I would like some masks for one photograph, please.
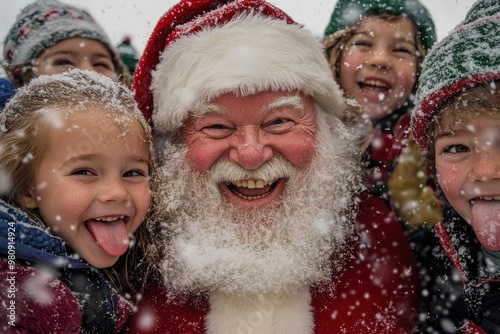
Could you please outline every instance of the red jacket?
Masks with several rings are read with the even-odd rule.
[[[337,285],[333,294],[324,293],[311,289],[312,300],[311,305],[314,315],[315,334],[349,333],[411,333],[415,325],[419,300],[419,280],[415,261],[408,242],[401,227],[388,210],[386,205],[379,199],[363,193],[361,197],[360,209],[357,220],[358,240],[349,247],[352,256],[342,273],[332,279]],[[183,303],[168,302],[161,287],[156,286],[145,293],[129,326],[129,333],[178,333],[201,334],[205,333],[205,317],[210,307],[208,301],[201,298],[189,300]]]

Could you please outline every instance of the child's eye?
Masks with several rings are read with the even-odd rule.
[[[356,40],[358,41],[353,41],[352,45],[355,46],[366,47],[370,47],[371,45],[372,44],[368,41],[364,40]]]
[[[453,154],[469,152],[471,150],[465,145],[457,144],[459,145],[451,145],[446,147],[443,151],[443,153],[449,153]]]
[[[412,50],[411,50],[407,48],[401,47],[399,47],[394,49],[394,52],[399,52],[408,54],[413,55],[413,54]]]
[[[87,169],[78,169],[80,170],[76,170],[71,173],[73,175],[84,175],[89,176],[96,175],[93,172]]]
[[[53,62],[53,66],[74,66],[73,62],[67,59],[58,59]]]
[[[113,69],[112,63],[104,62],[98,62],[100,63],[96,63],[92,66],[97,67],[101,67],[107,69],[111,69],[109,70]]]
[[[148,173],[140,170],[130,170],[132,171],[125,172],[123,175],[123,177],[131,177],[144,176],[148,175],[146,174]]]

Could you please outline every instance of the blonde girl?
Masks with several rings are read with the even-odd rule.
[[[0,250],[0,276],[14,276],[15,294],[2,295],[2,299],[14,304],[16,308],[12,318],[1,317],[0,332],[8,332],[21,329],[31,332],[108,333],[119,332],[131,311],[131,304],[119,293],[134,291],[123,277],[132,263],[136,272],[145,273],[147,269],[140,266],[140,261],[129,260],[148,253],[148,248],[144,241],[147,225],[142,223],[147,217],[150,206],[155,167],[150,130],[138,109],[129,89],[95,72],[74,69],[62,74],[38,77],[22,88],[7,105],[0,119],[0,173],[2,180],[0,207],[0,237],[4,246]],[[0,294],[8,294],[7,280],[2,277]],[[8,308],[1,314],[9,314]]]

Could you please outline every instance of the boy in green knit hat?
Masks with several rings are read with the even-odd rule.
[[[436,40],[434,24],[428,10],[417,0],[338,0],[326,30],[323,42],[333,75],[348,97],[355,100],[361,107],[373,126],[373,130],[371,142],[363,153],[362,161],[365,168],[365,184],[370,191],[385,201],[406,229],[427,225],[432,225],[440,220],[442,216],[441,204],[434,192],[434,184],[423,158],[409,133],[412,100],[417,84],[421,64],[425,55]]]
[[[444,209],[444,219],[431,230],[419,232],[416,252],[422,266],[424,299],[421,317],[421,333],[500,333],[500,67],[500,2],[496,0],[479,0],[473,4],[464,21],[452,32],[430,51],[424,63],[413,116],[413,129],[415,138],[421,149],[427,152],[429,160],[435,165],[438,183],[449,204]]]

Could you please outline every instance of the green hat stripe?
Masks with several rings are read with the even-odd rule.
[[[438,110],[441,104],[452,97],[475,85],[484,84],[500,79],[500,2],[496,0],[476,0],[461,24],[427,54],[423,64],[423,69],[419,79],[419,84],[416,94],[415,103],[416,107],[412,110],[412,127],[415,139],[422,150],[427,148],[427,132],[429,121]]]
[[[469,77],[489,72],[498,71],[500,66],[500,50],[497,45],[500,45],[500,36],[498,32],[498,21],[489,20],[485,21],[477,22],[471,27],[462,28],[441,42],[439,46],[432,50],[424,62],[423,69],[420,78],[420,85],[417,93],[416,100],[420,101],[422,96],[426,96],[445,87]],[[492,41],[497,41],[497,43],[492,43]]]

